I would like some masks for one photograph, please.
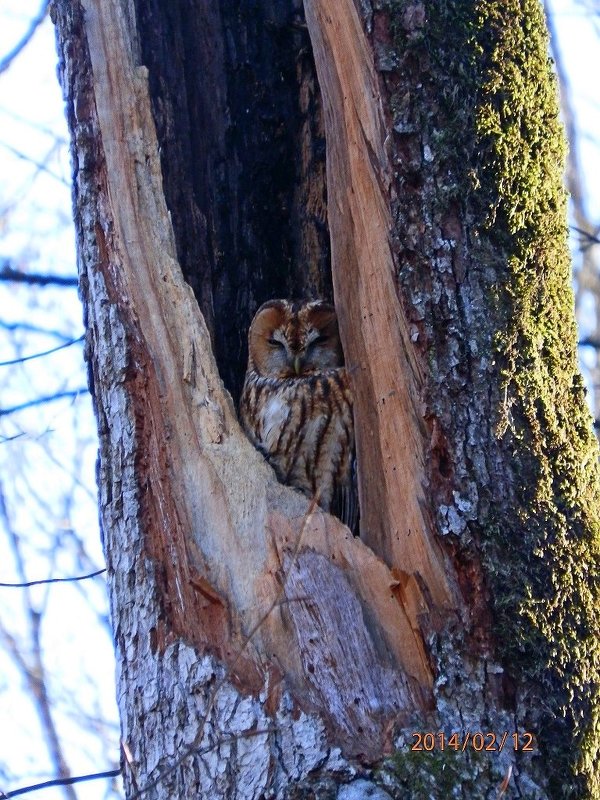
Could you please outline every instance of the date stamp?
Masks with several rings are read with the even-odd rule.
[[[534,735],[528,732],[518,732],[497,734],[493,732],[470,732],[446,734],[442,731],[437,732],[416,732],[412,733],[413,742],[410,751],[421,751],[430,752],[436,750],[450,750],[466,752],[469,748],[477,752],[496,752],[500,753],[506,748],[510,748],[517,752],[533,752],[535,748],[535,742]]]

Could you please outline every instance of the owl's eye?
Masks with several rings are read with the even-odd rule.
[[[269,346],[285,349],[285,345],[280,341],[276,339],[272,338],[267,339]]]
[[[320,335],[311,342],[311,345],[320,345],[326,343],[329,339],[330,338],[326,335]]]

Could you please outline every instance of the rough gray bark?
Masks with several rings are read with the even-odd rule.
[[[195,751],[238,733],[230,709],[243,702],[249,731],[266,729],[265,736],[248,737],[250,777],[233,763],[222,778],[201,776],[198,781],[214,780],[214,795],[256,797],[263,791],[281,793],[287,784],[326,764],[344,764],[325,731],[331,728],[348,755],[361,753],[375,759],[389,738],[391,720],[422,706],[431,677],[411,611],[398,595],[384,590],[399,583],[391,570],[336,521],[318,512],[309,517],[306,501],[276,483],[274,476],[241,433],[216,371],[207,331],[192,294],[179,273],[154,139],[145,68],[135,68],[125,14],[119,4],[66,8],[71,47],[63,50],[64,79],[79,102],[72,114],[81,269],[92,361],[92,379],[101,435],[100,505],[111,584],[124,738],[133,755],[133,772],[125,771],[128,784],[143,787],[195,742]],[[185,691],[164,672],[172,658],[190,658],[190,643],[199,661],[204,650],[216,656],[202,686],[189,672]],[[203,761],[196,753],[157,785],[158,797],[189,794],[189,769],[199,776]],[[292,736],[293,748],[282,748],[287,736]],[[191,696],[197,713],[188,715]]]
[[[54,8],[73,149],[80,275],[88,328],[88,353],[101,442],[99,486],[116,643],[123,736],[133,760],[123,768],[128,796],[179,797],[366,797],[373,764],[392,756],[375,776],[390,795],[494,797],[504,780],[515,797],[595,797],[593,713],[595,646],[590,634],[597,622],[597,475],[580,382],[576,373],[560,185],[561,148],[537,2],[517,3],[500,14],[493,2],[477,5],[305,0],[306,19],[323,100],[319,96],[300,6],[291,2],[260,2],[245,11],[233,3],[136,3],[123,0],[56,2]],[[277,481],[243,436],[216,366],[234,393],[245,366],[230,322],[248,319],[266,292],[328,291],[324,197],[328,195],[332,280],[347,362],[355,384],[362,521],[361,540]],[[535,733],[537,751],[412,753],[412,731],[458,733]],[[266,137],[280,114],[277,103],[298,109],[292,132]],[[493,117],[505,97],[513,100],[516,127]],[[539,102],[522,91],[520,81],[545,87]],[[327,135],[327,187],[323,154],[314,143]],[[280,187],[281,163],[294,162]]]

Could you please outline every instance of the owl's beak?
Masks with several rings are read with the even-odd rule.
[[[296,375],[299,375],[302,364],[302,360],[300,355],[295,355],[293,364]]]

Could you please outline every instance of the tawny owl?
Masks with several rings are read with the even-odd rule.
[[[295,303],[285,300],[273,300],[261,305],[249,328],[249,359],[240,405],[241,422],[249,438],[273,467],[280,481],[298,489],[308,496],[317,496],[320,507],[335,514],[354,531],[358,510],[354,464],[354,435],[351,392],[343,358],[334,306],[322,301]]]

